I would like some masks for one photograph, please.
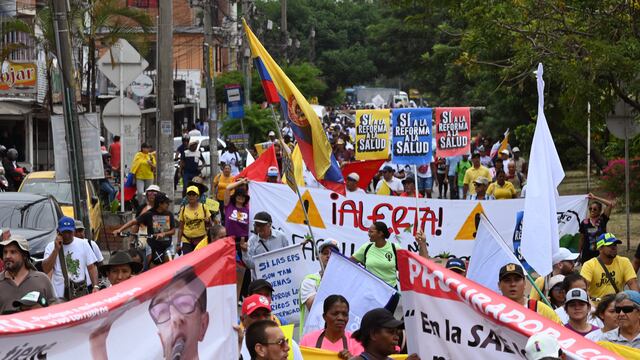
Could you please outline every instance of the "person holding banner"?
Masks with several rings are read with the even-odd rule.
[[[375,193],[381,195],[389,195],[394,196],[399,194],[403,191],[403,187],[402,183],[399,179],[394,176],[395,171],[392,166],[387,165],[383,167],[382,172],[383,177],[376,186]]]
[[[225,226],[228,236],[241,237],[249,237],[249,202],[250,198],[243,186],[250,182],[246,179],[242,178],[226,187],[224,191],[224,202]],[[230,194],[234,191],[232,195]]]
[[[368,230],[369,244],[363,244],[353,255],[351,259],[363,265],[369,271],[394,288],[397,286],[397,265],[396,246],[391,242],[386,240],[390,237],[390,231],[385,223],[377,221],[372,224]]]
[[[301,346],[313,347],[330,351],[337,352],[340,359],[347,360],[351,358],[354,354],[361,354],[364,350],[361,344],[351,337],[351,333],[345,330],[349,319],[349,303],[343,296],[334,294],[326,298],[323,305],[323,318],[325,322],[325,329],[314,331],[306,334],[300,342]]]
[[[253,259],[255,255],[266,253],[271,251],[289,246],[289,243],[284,234],[284,233],[276,229],[272,229],[272,220],[271,215],[266,212],[258,212],[254,218],[254,226],[255,234],[250,235],[248,243],[243,244],[245,248],[242,249],[242,259],[249,269],[254,269],[255,265]]]
[[[578,249],[581,254],[581,263],[585,264],[589,260],[600,255],[596,244],[599,236],[607,232],[607,226],[612,209],[615,205],[615,201],[610,201],[596,196],[589,192],[588,197],[591,201],[589,205],[588,217],[581,222],[579,230],[581,235]],[[606,205],[603,210],[603,204]]]
[[[403,322],[394,318],[392,313],[386,309],[382,308],[378,308],[369,311],[364,315],[360,324],[360,328],[353,333],[352,337],[362,344],[365,350],[359,355],[351,358],[351,360],[377,360],[382,359],[387,360],[391,360],[390,355],[397,353],[397,349],[399,341],[399,329],[404,326]],[[405,359],[410,360],[421,360],[417,354],[411,354]]]

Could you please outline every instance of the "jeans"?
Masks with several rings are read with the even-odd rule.
[[[110,204],[115,198],[117,191],[114,187],[108,180],[104,179],[100,181],[100,191],[103,193],[107,194],[109,203]]]
[[[459,199],[458,192],[457,190],[456,192],[455,177],[456,176],[448,176],[450,192],[450,199]]]
[[[195,173],[190,173],[184,172],[183,175],[183,185],[182,196],[183,198],[186,197],[186,190],[190,181],[196,176],[199,174]]]

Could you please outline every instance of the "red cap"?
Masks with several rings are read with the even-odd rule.
[[[271,307],[270,302],[266,296],[255,294],[248,297],[243,301],[242,308],[242,315],[249,315],[258,309],[263,308],[271,311]]]

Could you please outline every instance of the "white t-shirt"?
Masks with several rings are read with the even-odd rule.
[[[202,136],[202,133],[197,129],[193,129],[188,132],[188,134],[190,137],[197,136]]]
[[[85,238],[86,239],[81,239],[81,240],[89,242],[96,259],[96,262],[103,262],[104,258],[101,251],[98,246],[96,242],[92,240],[89,240]],[[85,269],[87,282],[88,285],[92,285],[92,283],[90,279],[90,276],[87,269],[86,271]]]
[[[317,294],[318,287],[316,280],[308,277],[307,277],[301,282],[300,293],[300,299],[302,304],[305,304],[308,299],[313,296]],[[315,275],[320,276],[319,272]]]
[[[304,360],[300,350],[299,346],[295,340],[291,339],[292,345],[289,351],[294,353],[293,354],[293,359],[296,360]],[[241,350],[241,355],[243,360],[249,360],[252,358],[251,357],[246,344],[246,337],[243,337],[243,340]]]
[[[238,165],[239,165],[240,156],[237,152],[233,153],[227,151],[222,154],[220,158],[220,162],[224,162],[225,164],[229,164],[231,167],[231,175],[235,176],[239,174],[239,169]]]
[[[402,183],[398,178],[392,177],[390,181],[386,181],[385,179],[380,179],[376,186],[376,193],[379,191],[382,186],[383,181],[385,181],[391,190],[399,194],[403,192],[404,192],[404,187]]]
[[[74,240],[68,245],[63,244],[62,250],[64,251],[68,275],[70,280],[77,282],[87,279],[87,266],[97,262],[95,255],[89,243],[85,240],[74,237]],[[59,259],[57,256],[53,271],[52,282],[57,297],[64,297],[64,279]],[[51,242],[45,247],[44,258],[47,258],[53,251],[55,243]]]
[[[347,189],[346,190],[347,193],[364,193],[366,192],[362,189],[358,187],[356,190],[352,191],[351,191]]]

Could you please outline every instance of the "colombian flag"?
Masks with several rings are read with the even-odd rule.
[[[260,74],[267,99],[270,103],[276,102],[280,103],[283,115],[291,128],[298,143],[304,161],[307,167],[319,182],[328,189],[344,195],[345,191],[345,183],[338,164],[333,155],[331,146],[321,123],[316,114],[306,99],[272,58],[256,37],[243,19],[243,23],[254,60],[254,64]]]

